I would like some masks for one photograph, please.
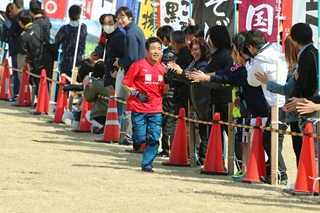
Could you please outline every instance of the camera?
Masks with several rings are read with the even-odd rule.
[[[89,83],[92,84],[95,80],[96,82],[97,78],[92,77],[92,72],[89,72]]]

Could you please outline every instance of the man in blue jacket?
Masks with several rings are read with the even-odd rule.
[[[132,11],[127,7],[122,7],[118,8],[116,12],[116,17],[118,22],[121,27],[125,29],[126,33],[125,42],[125,53],[123,58],[117,58],[113,64],[113,66],[119,67],[123,68],[126,74],[129,69],[130,65],[134,62],[146,57],[145,50],[145,43],[146,41],[142,30],[133,22],[134,20]],[[124,111],[124,127],[126,130],[126,135],[124,141],[119,144],[128,145],[132,144],[132,131],[131,116],[131,112],[127,111]],[[125,92],[124,100],[127,100],[129,96],[129,92]],[[119,116],[122,112],[118,112]]]

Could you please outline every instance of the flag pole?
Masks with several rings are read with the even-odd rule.
[[[72,83],[74,84],[76,81],[76,77],[74,73],[75,73],[75,67],[77,58],[78,46],[80,38],[81,27],[82,23],[82,19],[81,17],[83,13],[84,8],[86,1],[87,0],[83,0],[82,2],[81,9],[81,14],[80,16],[78,30],[77,37],[75,49],[74,58],[72,68],[72,74],[71,79],[72,77]]]
[[[318,95],[320,95],[320,71],[319,67],[320,63],[320,19],[318,18],[318,67]],[[320,145],[320,139],[318,138],[318,169],[318,177],[320,173],[320,163],[319,159]],[[320,1],[318,0],[318,16],[319,18],[320,12]],[[319,134],[320,130],[319,132],[320,126],[318,122],[317,129],[317,134]],[[318,193],[320,193],[320,185],[319,183],[318,189]],[[318,111],[318,119],[320,116],[320,111]]]

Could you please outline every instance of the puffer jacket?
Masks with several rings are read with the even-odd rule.
[[[50,54],[46,47],[38,40],[40,39],[45,42],[49,42],[49,35],[48,35],[43,27],[37,24],[33,24],[31,23],[27,25],[25,29],[22,33],[20,37],[19,48],[19,52],[23,55],[27,54],[28,52],[28,56],[32,61],[34,68],[38,69],[42,67],[44,65],[53,61],[53,57],[48,57]]]

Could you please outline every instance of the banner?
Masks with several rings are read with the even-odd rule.
[[[292,26],[292,16],[293,4],[293,0],[283,0],[282,8],[283,12],[283,17],[284,15],[285,19],[283,22],[282,33],[282,47],[283,53],[285,47],[284,42],[287,37],[288,36],[290,35],[290,31]]]
[[[273,42],[277,42],[278,27],[277,12],[278,14],[277,7],[277,0],[247,0],[242,2],[239,6],[239,31],[248,31],[252,29],[256,29],[262,31],[266,37],[267,41]]]
[[[43,5],[44,10],[47,16],[50,18],[58,19],[63,20],[65,16],[65,13],[67,4],[66,0],[44,0]]]
[[[136,13],[135,9],[136,1],[137,0],[113,0],[116,1],[116,9],[122,6],[126,6],[126,7],[130,8],[131,12],[132,10],[133,16],[134,18]]]
[[[231,37],[234,33],[234,0],[195,0],[197,1],[193,1],[193,11],[192,18],[195,20],[196,24],[203,25],[205,32],[206,37],[207,37],[209,28],[216,25],[221,25],[226,26]]]
[[[292,19],[292,25],[297,24],[295,23],[301,22],[309,24],[313,32],[313,41],[315,46],[319,45],[318,44],[318,1],[312,0],[291,0],[293,1],[293,5],[292,14],[293,14]]]
[[[155,12],[155,16],[156,20],[154,20],[153,7],[153,1],[151,0],[144,0],[139,3],[140,5],[139,13],[138,18],[138,25],[142,30],[144,33],[145,38],[148,38],[154,36],[154,32],[157,28],[157,26],[154,26],[154,23],[157,23],[157,7],[154,7]]]
[[[158,19],[160,19],[160,26],[168,25],[172,26],[174,30],[182,30],[182,31],[187,27],[188,23],[188,18],[190,17],[189,10],[190,4],[188,0],[172,0],[170,1],[160,1],[160,10],[159,14]]]

